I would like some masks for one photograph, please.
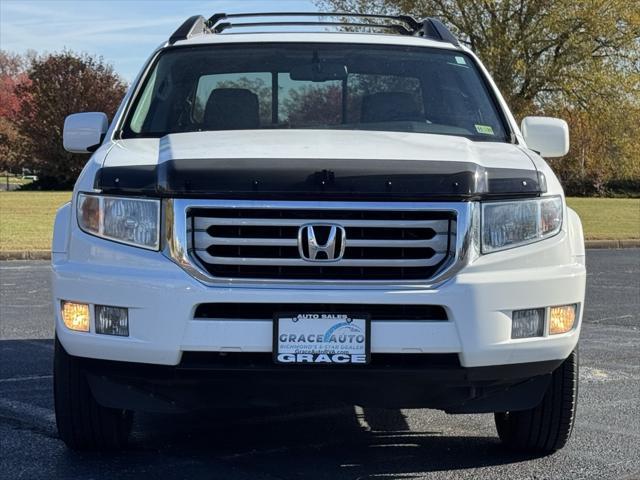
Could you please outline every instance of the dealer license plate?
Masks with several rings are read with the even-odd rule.
[[[274,322],[274,344],[273,349],[275,362],[283,364],[365,364],[370,362],[370,321],[368,316],[360,314],[354,315],[346,313],[283,313],[275,315]]]

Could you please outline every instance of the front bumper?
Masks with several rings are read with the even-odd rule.
[[[572,255],[570,235],[564,231],[552,239],[507,251],[482,256],[440,287],[430,288],[415,285],[368,288],[342,286],[208,286],[199,282],[162,254],[129,247],[86,235],[72,227],[67,253],[53,253],[53,293],[57,335],[67,352],[77,357],[161,365],[178,365],[184,352],[269,353],[272,349],[272,320],[204,320],[194,318],[196,307],[202,303],[275,303],[438,305],[446,310],[449,321],[372,321],[371,338],[371,354],[411,354],[444,353],[457,354],[463,368],[562,360],[575,348],[579,336],[585,287],[584,257]],[[60,300],[129,307],[130,337],[114,337],[95,334],[93,318],[90,334],[69,331],[60,320]],[[578,316],[574,329],[566,334],[515,340],[511,340],[511,312],[518,309],[543,307],[578,303]]]
[[[369,365],[355,367],[274,365],[269,354],[186,353],[176,367],[85,359],[80,360],[95,398],[105,407],[163,413],[228,408],[339,404],[394,408],[436,408],[452,413],[481,413],[530,409],[538,405],[547,389],[552,371],[560,365],[560,360],[523,364],[467,368],[461,367],[456,354],[377,354]]]

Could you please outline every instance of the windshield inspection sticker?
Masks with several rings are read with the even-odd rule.
[[[465,57],[457,56],[455,58],[457,64],[464,65],[466,65],[466,62],[464,58]]]
[[[494,135],[494,132],[491,126],[485,125],[480,125],[476,124],[475,127],[478,133],[484,134],[487,135]]]

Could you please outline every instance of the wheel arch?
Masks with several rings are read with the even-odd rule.
[[[568,207],[567,208],[567,229],[569,236],[572,254],[578,262],[584,264],[585,262],[585,245],[583,229],[581,220],[576,211]]]
[[[71,202],[67,202],[57,210],[54,223],[52,242],[51,249],[52,254],[66,254],[68,251],[71,223]]]

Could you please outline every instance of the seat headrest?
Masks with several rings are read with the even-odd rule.
[[[417,103],[415,98],[412,94],[405,92],[380,92],[362,97],[361,114],[361,122],[366,123],[393,121],[409,121],[424,120],[424,116],[421,112],[420,107]]]
[[[247,89],[235,88],[219,88],[212,91],[206,105],[204,115],[204,125],[207,129],[218,130],[255,129],[260,128],[259,111],[259,104],[257,95]]]

